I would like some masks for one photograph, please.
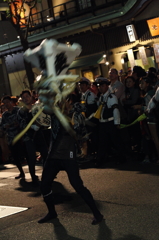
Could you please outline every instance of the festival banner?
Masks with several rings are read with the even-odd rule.
[[[146,47],[142,46],[138,48],[139,50],[139,54],[142,61],[143,65],[148,65],[148,62],[145,50],[145,48]]]
[[[135,30],[134,25],[127,25],[126,27],[129,39],[130,42],[135,42],[137,39],[137,35]]]
[[[151,36],[155,36],[159,35],[159,16],[158,18],[154,18],[149,20],[147,20],[148,25],[151,35]]]
[[[135,65],[135,61],[133,51],[134,50],[131,49],[127,50],[127,53],[130,64],[130,65],[132,69]]]
[[[159,63],[159,43],[154,43],[156,44],[153,44],[154,51],[156,62],[157,63]]]

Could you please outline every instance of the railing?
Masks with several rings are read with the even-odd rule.
[[[93,16],[101,14],[100,13],[100,11],[104,11],[104,9],[115,6],[115,5],[119,4],[123,6],[128,1],[124,0],[102,0],[104,1],[96,0],[83,0],[79,1],[75,0],[72,0],[67,2],[42,11],[31,15],[30,17],[29,26],[29,31],[30,35],[36,33],[43,31],[47,31],[47,30],[52,28],[57,27],[57,24],[60,25],[60,23],[69,24],[73,21],[78,22],[76,21],[81,21],[77,18],[88,14]]]

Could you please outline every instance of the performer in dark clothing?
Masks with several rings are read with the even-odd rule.
[[[23,147],[21,141],[18,141],[13,147],[12,142],[13,140],[16,135],[20,132],[20,128],[19,124],[17,120],[17,116],[19,109],[17,106],[13,106],[11,97],[9,96],[4,96],[2,100],[7,110],[3,113],[0,128],[2,131],[2,132],[6,133],[7,137],[7,143],[12,155],[14,159],[14,161],[19,171],[19,175],[14,178],[16,179],[25,178],[25,174],[22,168],[22,162],[21,164],[22,156],[22,151]]]
[[[93,213],[94,217],[92,224],[95,225],[102,221],[103,217],[99,210],[98,210],[92,195],[88,189],[83,185],[83,182],[79,174],[79,169],[78,165],[76,161],[76,151],[77,143],[76,139],[71,136],[63,127],[58,120],[54,114],[51,117],[52,135],[52,139],[49,153],[43,170],[41,186],[41,191],[49,212],[46,216],[38,221],[39,223],[43,223],[48,221],[57,217],[57,213],[56,213],[54,205],[54,201],[52,191],[52,183],[57,174],[60,170],[64,170],[67,172],[69,180],[72,186],[76,191],[82,197]],[[68,111],[72,105],[72,101],[66,101],[66,110]]]
[[[29,49],[24,55],[26,60],[30,62],[40,70],[43,75],[39,81],[35,82],[34,86],[38,92],[42,110],[51,115],[51,121],[52,139],[49,154],[44,166],[42,177],[41,190],[44,199],[49,211],[47,215],[38,222],[43,223],[57,217],[57,214],[54,206],[52,190],[52,183],[55,177],[60,170],[65,170],[67,173],[71,184],[74,188],[81,196],[92,210],[94,217],[92,224],[97,224],[103,220],[103,216],[99,211],[91,194],[88,189],[84,186],[79,174],[79,170],[78,165],[75,159],[75,154],[77,142],[77,137],[68,120],[68,113],[72,105],[72,101],[64,101],[69,94],[73,92],[78,75],[66,74],[70,64],[81,51],[81,46],[78,44],[74,44],[68,48],[68,45],[60,44],[55,40],[49,40],[45,39],[40,45],[40,46],[33,51]],[[71,121],[73,124],[75,121]]]
[[[38,183],[38,175],[37,177],[35,173],[36,153],[36,147],[40,147],[38,149],[42,156],[44,161],[46,159],[48,151],[47,145],[41,129],[36,123],[34,123],[23,137],[22,139],[24,147],[26,152],[26,156],[29,168],[29,171],[32,179],[32,183],[35,185],[39,184]],[[33,117],[32,113],[31,111],[33,106],[32,101],[32,96],[30,91],[29,90],[25,90],[21,92],[21,97],[24,104],[24,106],[19,109],[17,117],[19,124],[21,130],[25,129],[25,128],[30,121]]]

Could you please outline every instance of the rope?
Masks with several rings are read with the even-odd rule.
[[[41,113],[43,111],[43,107],[42,107],[31,120],[23,131],[21,132],[13,139],[12,144],[13,145],[27,132],[33,123],[36,119]]]
[[[123,124],[120,124],[120,127],[121,129],[124,128],[131,126],[138,122],[142,121],[148,117],[144,114],[143,114],[139,116],[136,120],[131,123],[127,125]]]

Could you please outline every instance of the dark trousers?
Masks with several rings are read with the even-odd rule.
[[[116,129],[118,128],[115,126],[113,121],[109,121],[111,122],[101,123],[99,125],[99,134],[98,143],[98,147],[97,160],[103,162],[106,158],[106,157],[110,151],[110,147],[113,147],[118,157],[117,161],[121,161],[125,160],[125,151],[123,142],[121,138],[120,131],[120,129]]]
[[[133,146],[137,145],[138,149],[138,151],[140,151],[141,145],[141,138],[142,140],[141,129],[140,124],[139,122],[135,124],[129,127],[128,126],[129,135],[130,133],[131,142],[131,146]]]
[[[43,165],[47,157],[48,153],[48,148],[45,137],[44,138],[43,130],[39,129],[41,130],[38,130],[35,134],[34,138],[33,139],[35,147],[35,150],[39,151],[41,155],[43,160]]]
[[[24,151],[23,146],[22,144],[19,140],[16,144],[12,145],[9,146],[9,148],[13,157],[14,161],[14,162],[19,170],[21,174],[25,174],[24,173],[22,169],[22,165],[21,162],[23,158],[22,150],[23,152],[23,149]]]
[[[29,139],[28,141],[24,141],[24,145],[26,152],[26,157],[29,169],[30,174],[33,180],[34,180],[35,176],[35,169],[36,157],[36,153],[34,144],[33,140]]]
[[[97,135],[98,131],[98,127],[97,126],[93,127],[87,126],[87,133],[91,133],[89,137],[88,146],[88,154],[92,154],[93,152],[93,154],[97,152],[98,140]]]
[[[57,174],[60,170],[65,170],[68,176],[70,183],[77,193],[81,196],[92,211],[95,218],[97,218],[101,215],[99,211],[96,206],[95,202],[92,195],[89,190],[85,187],[84,188],[83,182],[79,174],[79,170],[77,162],[74,160],[64,159],[66,160],[56,159],[47,159],[45,163],[42,175],[41,190],[42,194],[44,198],[44,200],[46,196],[51,195],[52,187],[52,183]]]

